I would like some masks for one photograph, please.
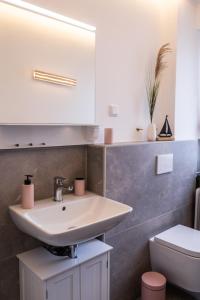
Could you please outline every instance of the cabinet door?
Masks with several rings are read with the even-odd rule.
[[[85,263],[80,267],[81,273],[81,300],[108,300],[109,298],[109,260],[108,262],[109,257],[108,254],[103,254],[105,255],[100,256]]]
[[[38,15],[34,15],[19,9],[8,7],[0,1],[0,36],[1,40],[0,51],[0,124],[33,124],[37,125],[64,124],[95,124],[95,33],[80,29],[70,25],[65,25],[53,20],[45,22],[43,17]],[[76,86],[66,86],[50,83],[43,81],[34,80],[33,72],[37,70],[51,73],[54,77],[56,75],[77,80]],[[17,52],[13,56],[13,48]],[[55,82],[59,83],[59,79]],[[50,1],[43,1],[47,3]]]
[[[75,268],[73,269],[68,271],[60,275],[56,276],[51,279],[50,278],[47,282],[47,299],[50,300],[80,300],[80,275],[79,268]]]

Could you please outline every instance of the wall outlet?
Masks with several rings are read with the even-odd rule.
[[[156,174],[158,175],[166,173],[169,173],[173,171],[173,155],[171,152],[170,154],[166,154],[158,155],[157,158],[157,163]]]

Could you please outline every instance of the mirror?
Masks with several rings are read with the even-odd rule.
[[[66,125],[86,125],[95,123],[95,32],[76,27],[20,8],[0,2],[0,38],[1,42],[0,55],[0,124],[33,125]]]

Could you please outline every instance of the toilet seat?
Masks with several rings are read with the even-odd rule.
[[[200,231],[181,225],[177,225],[155,236],[154,239],[155,242],[182,253],[191,256],[195,258],[200,258]]]

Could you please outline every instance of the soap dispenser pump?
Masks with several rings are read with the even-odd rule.
[[[24,180],[24,184],[22,186],[22,208],[26,209],[30,209],[34,207],[34,185],[31,181],[32,175],[25,175],[26,179]]]

